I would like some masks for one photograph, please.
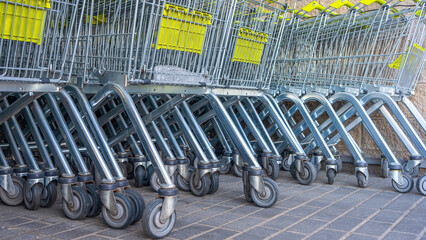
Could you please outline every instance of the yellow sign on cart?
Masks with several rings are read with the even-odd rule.
[[[245,62],[259,65],[263,51],[264,45],[268,40],[268,34],[260,32],[256,32],[249,29],[241,28],[239,32],[238,38],[237,40],[233,58],[232,61]]]
[[[0,38],[14,40],[36,43],[40,45],[42,37],[43,30],[46,13],[46,9],[50,9],[50,0],[10,0],[7,2],[0,2]]]
[[[168,4],[166,4],[163,12],[163,16],[161,20],[161,24],[156,47],[152,46],[157,49],[166,49],[190,52],[201,54],[205,35],[207,30],[207,26],[211,24],[212,15],[210,14],[199,11],[193,11],[189,12],[187,8]]]

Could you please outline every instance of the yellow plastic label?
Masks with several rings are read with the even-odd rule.
[[[169,4],[165,4],[158,39],[157,46],[153,45],[153,48],[174,50],[197,53],[197,54],[201,54],[205,35],[208,25],[211,25],[212,15],[201,11],[194,11],[190,12],[186,8]]]
[[[333,8],[338,9],[344,6],[349,7],[347,8],[351,8],[355,6],[355,5],[347,0],[338,0],[336,1],[329,5],[329,6]]]
[[[93,16],[92,19],[92,24],[95,25],[102,23],[106,23],[107,21],[107,16],[104,14],[100,14],[102,15]],[[90,23],[90,16],[88,15],[86,15],[86,23]]]
[[[12,40],[22,41],[36,43],[41,45],[42,35],[46,13],[46,9],[51,9],[50,0],[15,0],[17,1],[10,0],[8,3],[0,2],[0,38]]]
[[[232,62],[242,62],[255,64],[259,65],[265,43],[268,41],[268,34],[260,32],[256,32],[249,29],[240,28],[239,34],[237,40],[233,57]]]
[[[386,4],[386,1],[384,0],[361,0],[360,3],[368,6],[369,5],[373,4],[374,3],[380,3],[378,4],[382,5]]]
[[[320,11],[324,11],[325,10],[325,12],[330,13],[332,15],[337,15],[337,14],[329,10],[326,10],[327,9],[316,1],[314,1],[310,3],[303,7],[302,10],[306,12],[310,12],[316,9]]]
[[[419,55],[419,53],[423,53],[426,50],[417,44],[414,44],[410,52],[409,53],[410,57],[409,57],[408,61],[412,61],[416,59],[412,59]],[[389,67],[392,68],[396,69],[400,69],[402,63],[406,61],[406,54],[402,54],[391,64],[389,64]],[[407,51],[409,50],[408,48]]]

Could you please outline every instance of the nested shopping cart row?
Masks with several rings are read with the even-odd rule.
[[[361,150],[349,132],[362,122],[382,153],[382,167],[384,175],[392,177],[392,186],[399,192],[409,192],[414,184],[413,179],[426,152],[424,143],[397,104],[402,100],[425,131],[426,122],[408,98],[413,93],[425,60],[425,2],[415,2],[408,6],[396,1],[361,1],[356,4],[340,0],[326,7],[315,1],[297,10],[300,6],[268,0],[223,1],[101,0],[64,1],[44,0],[0,0],[0,63],[1,105],[0,122],[3,127],[0,156],[1,168],[0,197],[8,205],[20,205],[23,201],[29,210],[55,203],[58,182],[62,193],[64,213],[71,219],[94,217],[101,212],[106,223],[113,228],[123,228],[142,219],[143,230],[151,237],[166,237],[175,225],[178,188],[202,196],[220,191],[220,174],[232,171],[242,178],[245,199],[261,207],[270,207],[277,201],[279,193],[275,180],[281,167],[287,170],[302,184],[310,184],[316,180],[324,157],[328,181],[331,185],[342,166],[341,157],[335,145],[342,139],[353,156],[358,185],[365,188],[368,183],[368,165]],[[404,144],[411,157],[403,166],[396,157],[370,116],[378,109]],[[131,189],[128,179],[137,187],[150,185],[159,197],[145,206],[142,196]],[[417,189],[425,195],[426,176],[417,180]],[[342,7],[349,9],[343,14],[334,13]],[[348,102],[337,109],[332,106],[338,102]],[[370,5],[378,6],[376,10],[368,10]]]

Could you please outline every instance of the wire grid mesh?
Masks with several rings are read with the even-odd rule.
[[[283,20],[287,11],[286,5],[273,1],[261,1],[249,0],[247,1],[238,1],[236,5],[236,9],[233,17],[227,42],[227,46],[222,58],[219,66],[213,75],[215,86],[245,89],[253,88],[260,89],[265,89],[269,87],[268,76],[271,72],[272,65],[270,59],[274,57],[276,53],[276,47],[282,34]]]
[[[96,81],[115,73],[124,75],[127,80],[136,83],[140,81],[148,81],[154,84],[166,84],[189,85],[209,84],[208,72],[214,69],[216,60],[224,49],[222,36],[229,18],[233,13],[235,1],[188,1],[184,0],[166,1],[155,0],[149,1],[101,0],[103,1],[92,0],[88,2],[82,14],[84,19],[80,34],[73,74],[84,77],[86,82],[96,83]]]
[[[335,16],[328,14],[321,14],[314,18],[302,20],[296,13],[285,29],[284,37],[276,59],[272,83],[272,88],[281,90],[294,88],[306,91],[330,90],[350,88],[362,89],[367,86],[375,88],[392,88],[396,91],[407,92],[414,90],[417,81],[425,58],[425,6],[419,3],[415,7],[394,11],[394,8],[383,7],[375,11],[367,12],[349,11],[345,15]]]
[[[78,0],[69,0],[65,1],[51,0],[0,0],[0,80],[17,81],[44,82],[51,82],[68,81],[69,79],[64,77],[65,61],[67,56],[70,52],[70,41],[71,31],[74,26]]]

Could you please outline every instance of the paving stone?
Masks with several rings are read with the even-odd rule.
[[[306,206],[301,206],[297,208],[286,213],[286,214],[294,216],[305,217],[314,213],[320,210],[320,208],[319,208],[308,206],[304,205]]]
[[[102,231],[97,233],[97,235],[105,236],[109,237],[113,237],[117,238],[118,237],[123,236],[129,233],[130,232],[126,229],[107,229],[109,230]]]
[[[364,220],[360,219],[354,218],[344,216],[334,221],[330,224],[327,227],[327,228],[332,229],[344,231],[349,231],[359,224]]]
[[[18,227],[17,225],[17,228],[25,230],[32,230],[41,228],[51,225],[49,224],[48,224],[40,222],[34,222],[36,221],[32,222],[31,222],[19,225]]]
[[[401,212],[385,210],[380,211],[372,220],[377,221],[392,223],[393,223],[397,220],[402,216],[402,214]]]
[[[267,229],[269,228],[256,227],[256,228],[246,231],[242,234],[233,238],[233,239],[238,240],[249,240],[264,239],[268,237],[277,232],[277,230]]]
[[[1,230],[0,228],[0,239],[1,239],[12,236],[17,235],[21,233],[24,233],[25,231],[17,229],[2,228]]]
[[[377,209],[368,208],[362,207],[357,207],[346,214],[346,216],[356,218],[365,219],[371,216],[371,215],[377,211]]]
[[[14,227],[20,224],[22,224],[27,223],[32,221],[27,218],[19,217],[15,217],[17,218],[13,218],[0,222],[1,226],[7,227],[12,226]]]
[[[107,237],[96,235],[89,235],[82,238],[79,238],[79,240],[106,240],[111,239],[111,237]]]
[[[213,226],[220,226],[226,224],[239,218],[242,216],[229,213],[224,213],[222,214],[221,214],[212,218],[210,218],[201,222],[201,224]]]
[[[232,230],[243,231],[255,225],[260,224],[264,221],[264,219],[255,217],[248,216],[227,224],[225,227]]]
[[[14,235],[6,238],[4,239],[11,240],[21,240],[23,239],[28,240],[37,240],[41,239],[46,240],[54,239],[45,235],[40,234],[36,234],[32,232],[27,232],[22,234],[16,235]]]
[[[426,229],[426,221],[415,220],[411,219],[404,219],[399,223],[397,224],[393,230],[400,232],[413,233],[417,233],[421,232],[425,227]]]
[[[426,221],[426,208],[421,208],[417,207],[413,209],[406,217],[407,218],[413,219]]]
[[[371,221],[366,222],[366,223],[356,230],[356,232],[365,234],[373,236],[379,236],[387,230],[391,225],[391,224],[379,222]]]
[[[292,224],[302,219],[303,218],[293,216],[285,215],[283,215],[273,220],[263,224],[262,226],[275,229],[279,229],[280,230],[286,228]]]
[[[256,212],[250,215],[250,216],[262,218],[269,219],[273,217],[277,217],[275,216],[280,215],[284,212],[288,210],[285,209],[273,207],[269,207],[271,208],[264,208],[259,211]]]
[[[311,216],[312,219],[316,219],[321,220],[330,221],[335,219],[343,214],[342,211],[342,210],[337,209],[327,208]]]
[[[302,239],[306,236],[304,235],[299,233],[287,232],[283,232],[279,234],[272,238],[270,239],[273,240],[281,240],[285,239],[298,240]]]
[[[54,235],[55,238],[66,239],[73,239],[85,236],[86,235],[95,233],[98,231],[98,227],[96,226],[88,225],[90,226],[85,226],[70,230]]]
[[[376,240],[380,238],[376,237],[364,235],[354,233],[352,234],[344,240]]]
[[[195,224],[188,227],[177,230],[171,233],[170,237],[172,238],[179,239],[186,239],[202,233],[212,229],[212,227],[202,225],[198,224]],[[127,236],[124,238],[127,239]]]
[[[384,240],[411,240],[416,238],[416,236],[414,235],[404,233],[394,232],[390,232],[389,234],[385,236]]]
[[[323,229],[321,230],[310,237],[307,239],[316,240],[323,240],[338,239],[346,234],[345,233],[345,232],[338,231],[327,229]]]
[[[50,226],[34,230],[36,231],[43,234],[48,235],[52,235],[61,232],[69,230],[74,228],[78,226],[71,227],[73,226],[68,223],[61,223],[57,224]]]
[[[221,240],[227,238],[239,233],[240,232],[224,229],[216,229],[212,231],[198,237],[196,238],[200,239],[204,239]]]
[[[315,231],[319,228],[327,223],[326,221],[315,220],[311,219],[306,219],[308,220],[303,220],[303,221],[297,224],[289,229],[291,231],[302,233],[309,234]]]

